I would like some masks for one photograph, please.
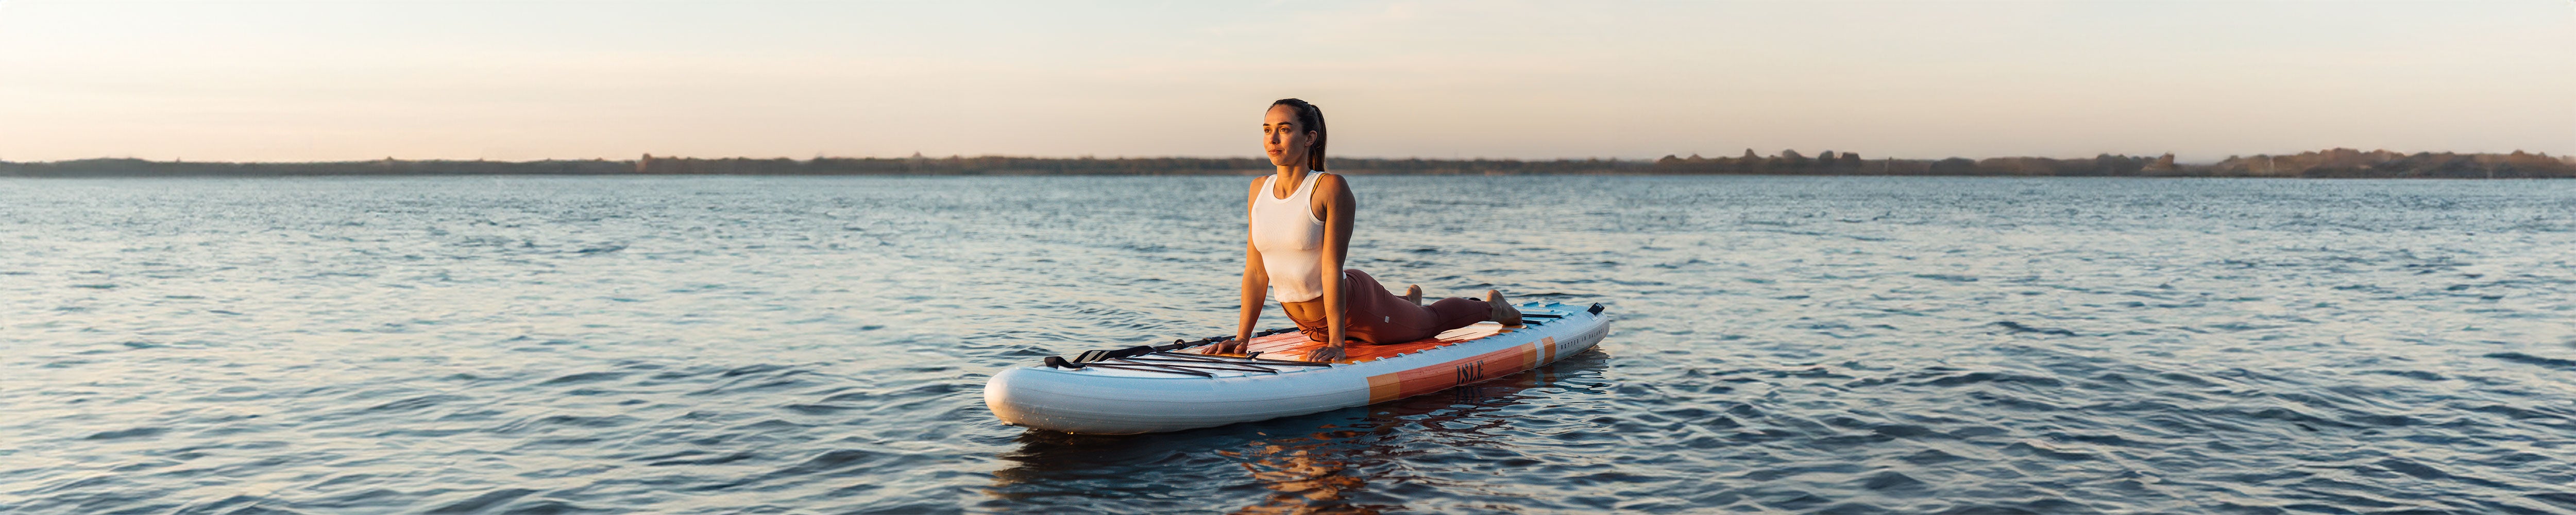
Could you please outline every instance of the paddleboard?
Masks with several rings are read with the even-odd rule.
[[[1442,333],[1432,338],[1399,344],[1346,346],[1347,359],[1330,362],[1303,361],[1308,352],[1322,345],[1291,329],[1264,330],[1248,344],[1245,354],[1209,354],[1222,337],[1088,352],[1071,359],[1051,357],[1040,364],[1003,370],[989,379],[984,393],[988,408],[1006,424],[1078,434],[1135,434],[1184,430],[1307,414],[1396,400],[1515,374],[1587,351],[1607,335],[1611,319],[1597,303],[1588,307],[1532,302],[1518,305],[1526,324],[1519,328],[1484,322]]]

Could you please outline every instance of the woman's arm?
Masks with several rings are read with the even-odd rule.
[[[1247,257],[1242,283],[1238,331],[1234,340],[1223,342],[1215,349],[1216,353],[1225,354],[1240,353],[1244,351],[1265,305],[1268,278],[1259,253],[1247,242]]]
[[[1252,243],[1250,231],[1247,231],[1245,268],[1241,284],[1238,332],[1235,339],[1217,345],[1213,352],[1221,354],[1243,353],[1264,307],[1268,281],[1265,267],[1259,253]],[[1248,193],[1246,213],[1248,223],[1253,200],[1257,198],[1265,181],[1255,179]]]
[[[1325,346],[1310,354],[1308,361],[1338,361],[1347,356],[1344,347],[1346,324],[1346,304],[1341,277],[1354,221],[1354,197],[1340,175],[1323,175],[1317,182],[1322,195],[1316,195],[1318,216],[1325,221],[1324,249],[1321,253],[1323,279],[1321,284],[1329,337]]]

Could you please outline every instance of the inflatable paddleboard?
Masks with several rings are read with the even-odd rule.
[[[1080,434],[1132,434],[1173,431],[1271,419],[1391,401],[1514,374],[1589,350],[1608,333],[1610,319],[1599,304],[1583,307],[1537,302],[1519,304],[1526,326],[1511,328],[1485,321],[1422,340],[1393,345],[1348,345],[1345,360],[1330,362],[1302,361],[1309,351],[1322,345],[1291,329],[1262,331],[1241,355],[1206,354],[1224,337],[1088,352],[1071,359],[1048,357],[1042,365],[1007,369],[991,377],[984,397],[991,411],[1006,424]]]

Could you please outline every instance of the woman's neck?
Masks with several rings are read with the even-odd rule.
[[[1302,183],[1305,178],[1306,174],[1317,173],[1304,166],[1279,166],[1276,173],[1277,180],[1273,181],[1274,185],[1274,197],[1282,196],[1293,193],[1293,188]]]

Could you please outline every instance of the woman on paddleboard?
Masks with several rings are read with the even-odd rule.
[[[1345,358],[1345,341],[1356,340],[1370,344],[1394,344],[1429,338],[1442,332],[1489,320],[1519,327],[1522,316],[1495,290],[1487,290],[1484,301],[1450,297],[1422,307],[1420,287],[1408,285],[1407,295],[1397,296],[1361,270],[1343,268],[1354,220],[1354,198],[1343,177],[1325,172],[1326,126],[1319,107],[1294,98],[1273,102],[1262,123],[1265,150],[1277,173],[1252,181],[1247,200],[1249,230],[1237,337],[1216,346],[1216,354],[1242,353],[1261,314],[1267,291],[1308,338],[1326,344],[1306,357],[1311,361],[1337,361]],[[1324,280],[1327,270],[1340,270],[1334,280]]]

